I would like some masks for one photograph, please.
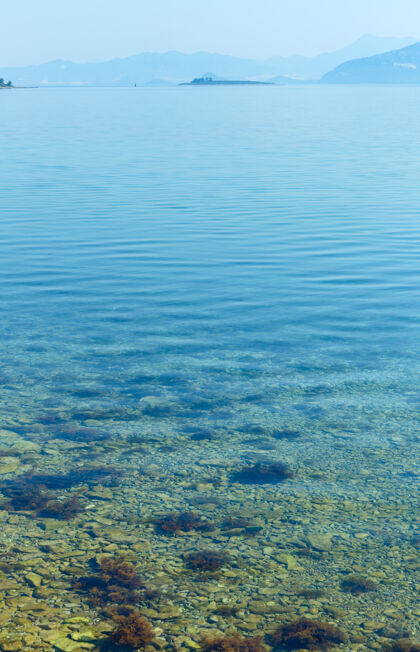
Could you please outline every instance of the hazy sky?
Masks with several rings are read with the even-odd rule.
[[[0,43],[0,65],[7,66],[39,63],[55,59],[69,59],[77,61],[98,60],[127,56],[145,51],[179,50],[185,52],[203,50],[256,58],[300,53],[310,55],[339,48],[367,33],[384,36],[420,36],[420,0],[0,0],[0,12],[2,32]]]

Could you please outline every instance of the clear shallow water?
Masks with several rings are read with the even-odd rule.
[[[49,440],[60,441],[62,427],[100,427],[111,442],[135,435],[149,436],[175,450],[149,450],[146,464],[157,464],[163,474],[188,473],[190,465],[225,464],[228,468],[263,455],[287,461],[298,473],[293,484],[282,485],[281,495],[316,496],[329,500],[381,501],[377,521],[351,520],[344,526],[349,537],[359,530],[381,537],[369,563],[381,566],[387,537],[408,541],[415,534],[414,509],[418,486],[415,474],[419,425],[420,201],[420,126],[418,120],[419,89],[411,88],[294,88],[44,89],[0,94],[3,130],[0,169],[0,287],[2,383],[1,426],[47,448]],[[57,444],[57,458],[39,460],[42,469],[64,469],[90,460],[91,449],[76,459]],[[278,501],[280,489],[270,485],[233,502]],[[395,511],[409,509],[411,516],[391,526],[380,518],[380,509],[395,503]],[[272,435],[283,428],[297,429],[303,437],[295,442],[273,442]],[[190,437],[199,427],[217,433],[217,441],[191,444]],[[308,512],[302,536],[319,529],[319,513]],[[172,501],[174,509],[189,507],[194,491]],[[137,469],[144,460],[130,455],[127,468]],[[153,482],[148,491],[151,514],[156,508]],[[329,532],[342,521],[339,515],[324,525]],[[225,498],[235,497],[235,487],[227,486]],[[397,592],[395,585],[374,607]]]
[[[51,389],[56,374],[65,374],[71,384],[93,375],[98,382],[119,391],[140,370],[152,376],[154,384],[188,404],[192,391],[216,401],[231,394],[230,407],[238,418],[247,418],[247,402],[273,416],[272,398],[279,398],[278,412],[288,388],[310,398],[347,428],[350,409],[380,412],[390,407],[407,435],[407,412],[414,418],[420,342],[419,336],[419,181],[417,89],[325,88],[293,89],[48,90],[14,93],[2,98],[3,123],[8,126],[3,137],[1,251],[1,303],[5,372]],[[170,381],[159,384],[159,375],[172,373]],[[27,351],[29,345],[41,346],[42,351]]]

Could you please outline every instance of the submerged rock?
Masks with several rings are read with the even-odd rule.
[[[334,535],[328,534],[311,534],[307,536],[308,543],[314,550],[321,551],[329,551],[332,547],[332,536]]]

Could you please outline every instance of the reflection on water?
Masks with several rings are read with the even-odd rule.
[[[414,590],[418,570],[419,187],[417,88],[40,89],[27,94],[8,93],[1,108],[8,160],[1,163],[0,309],[1,646],[5,650],[206,649],[261,650],[262,641],[216,641],[237,634],[248,639],[264,636],[264,644],[277,649],[337,646],[344,650],[411,649],[419,613]]]

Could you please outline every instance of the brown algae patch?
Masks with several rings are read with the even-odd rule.
[[[74,589],[78,590],[86,594],[87,599],[90,604],[95,607],[106,607],[110,605],[135,605],[139,603],[141,599],[139,589],[144,585],[137,573],[135,566],[131,563],[122,555],[118,555],[114,557],[103,556],[98,563],[98,572],[77,579],[74,583]]]
[[[206,549],[198,551],[187,553],[184,557],[186,563],[188,567],[196,571],[205,572],[214,572],[219,570],[229,563],[231,559],[230,555],[223,551]]]
[[[354,595],[358,595],[369,592],[373,591],[377,591],[378,587],[377,583],[365,577],[355,575],[351,575],[342,580],[341,584],[341,588],[345,591]]]
[[[154,640],[155,633],[150,623],[144,618],[137,614],[133,614],[126,616],[115,616],[116,626],[109,636],[109,640],[112,646],[119,648],[142,649]]]
[[[213,530],[215,526],[211,521],[205,520],[195,512],[172,512],[156,519],[155,522],[158,531],[164,534],[178,534],[182,532],[200,531],[205,532],[209,532]]]
[[[326,650],[332,647],[346,642],[347,636],[340,630],[336,627],[327,623],[302,618],[289,624],[280,626],[271,636],[270,641],[275,650],[298,650],[302,649],[313,650]]]
[[[260,461],[254,464],[246,466],[232,475],[232,481],[247,484],[276,484],[295,477],[290,468],[285,464],[281,462],[270,462]]]

